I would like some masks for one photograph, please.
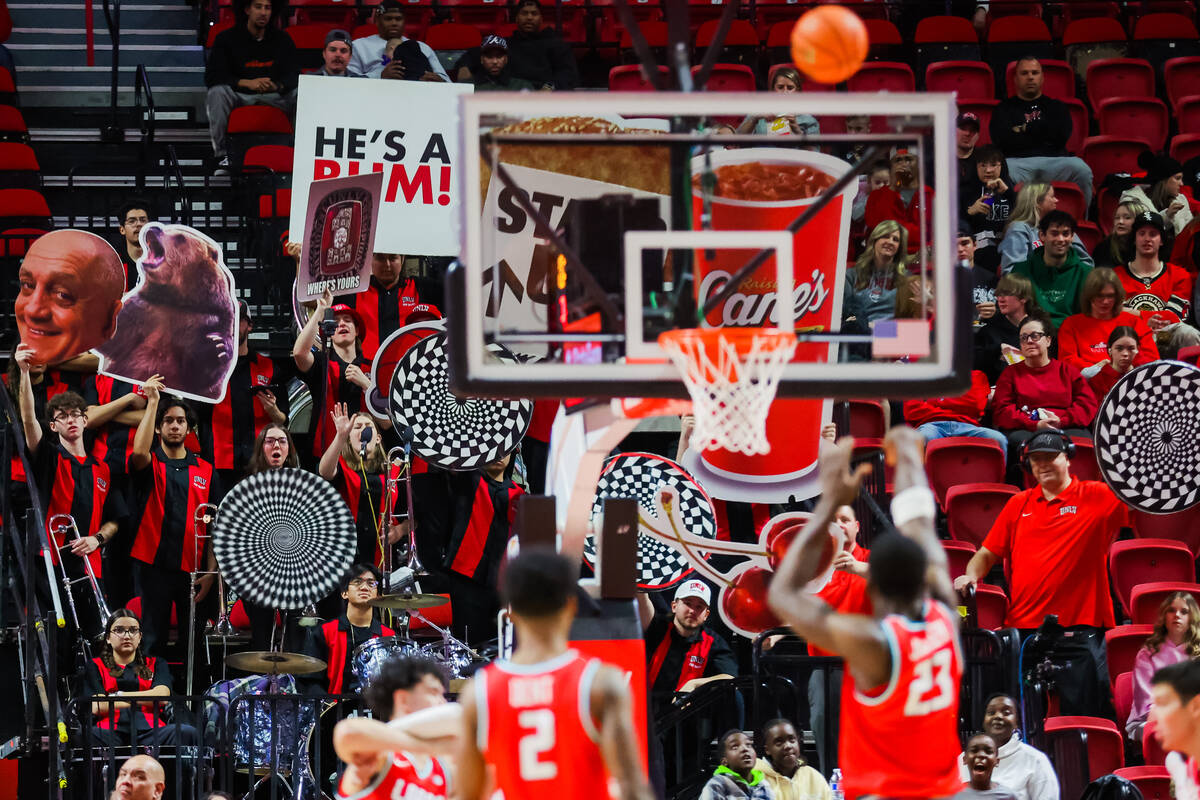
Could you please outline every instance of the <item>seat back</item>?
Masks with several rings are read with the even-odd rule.
[[[1152,514],[1134,509],[1130,510],[1135,536],[1142,538],[1166,538],[1181,542],[1188,546],[1193,555],[1200,554],[1200,506],[1195,506],[1185,511],[1164,515]]]
[[[1053,182],[1052,184],[1057,202],[1057,208],[1069,213],[1077,220],[1084,220],[1087,216],[1087,205],[1082,192],[1075,183]]]
[[[1151,766],[1131,766],[1115,770],[1113,774],[1135,784],[1145,800],[1172,800],[1171,781],[1170,774],[1164,766],[1149,765]]]
[[[1200,87],[1200,58],[1195,55],[1170,59],[1163,65],[1163,73],[1167,99],[1172,106],[1176,106],[1181,98],[1197,93],[1197,87]]]
[[[610,91],[656,91],[655,86],[646,80],[643,74],[641,65],[619,65],[610,69],[608,83]],[[667,67],[659,65],[657,69],[658,74],[664,82],[669,78],[669,71]]]
[[[925,70],[925,90],[931,92],[955,92],[960,100],[989,100],[994,98],[994,77],[991,69],[985,62],[971,61],[948,61],[931,63]]]
[[[1122,736],[1113,721],[1097,717],[1074,716],[1047,717],[1044,730],[1049,734],[1058,731],[1077,730],[1086,733],[1086,751],[1088,766],[1088,780],[1094,780],[1124,766],[1124,746]]]
[[[849,432],[853,437],[883,439],[889,426],[882,403],[878,401],[852,399],[848,401],[849,417]]]
[[[1132,671],[1137,653],[1145,643],[1146,639],[1153,633],[1153,625],[1125,624],[1105,631],[1105,649],[1110,685],[1114,685],[1117,677],[1122,673]]]
[[[1083,144],[1090,130],[1090,119],[1086,105],[1080,100],[1076,98],[1070,98],[1063,101],[1067,106],[1072,122],[1072,131],[1066,145],[1068,153],[1076,155],[1081,152]]]
[[[1141,624],[1152,624],[1157,621],[1159,608],[1166,597],[1175,592],[1180,591],[1191,593],[1193,599],[1200,598],[1200,584],[1190,581],[1153,581],[1133,586],[1130,595],[1131,615],[1133,622]]]
[[[952,486],[947,490],[946,503],[949,535],[955,540],[967,542],[980,547],[1003,507],[1018,490],[1009,484],[997,483],[969,483]]]
[[[1148,61],[1138,58],[1104,58],[1094,60],[1088,64],[1086,75],[1087,96],[1092,109],[1098,111],[1102,100],[1111,97],[1155,97],[1155,77],[1153,68]]]
[[[1113,684],[1113,696],[1118,728],[1124,730],[1132,710],[1133,692],[1132,680],[1133,674],[1128,671],[1118,675],[1116,680]]]
[[[976,587],[975,597],[976,605],[976,616],[979,627],[990,630],[998,630],[1004,627],[1009,601],[1003,590],[998,587],[987,584],[979,583]]]
[[[876,92],[880,91],[897,92],[915,92],[915,77],[912,69],[907,63],[878,61],[865,63],[847,82],[847,88],[853,92]]]
[[[999,483],[1003,481],[1005,456],[1003,449],[991,440],[967,437],[947,437],[932,441],[927,445],[925,462],[927,475],[940,507],[945,508],[945,495],[950,486],[965,483]]]
[[[1088,137],[1084,141],[1079,155],[1092,170],[1095,185],[1100,185],[1109,174],[1123,172],[1131,173],[1137,170],[1137,156],[1146,149],[1146,141],[1136,138],[1100,135]]]
[[[1126,614],[1132,616],[1131,596],[1133,587],[1157,581],[1170,581],[1188,583],[1195,580],[1195,567],[1192,553],[1186,545],[1175,540],[1162,538],[1145,538],[1119,541],[1113,543],[1109,551],[1109,569],[1115,591]]]
[[[1169,126],[1169,115],[1165,102],[1153,97],[1110,97],[1101,101],[1097,113],[1100,135],[1115,135],[1125,133],[1143,139],[1151,149],[1157,152],[1165,147]]]
[[[948,569],[951,579],[955,579],[961,575],[965,574],[967,565],[977,549],[974,545],[967,542],[951,540],[942,540],[941,543],[948,559]]]
[[[1175,106],[1175,112],[1178,129],[1181,134],[1193,134],[1200,133],[1200,93],[1180,98]],[[1196,86],[1200,90],[1200,83]]]
[[[434,50],[466,50],[480,45],[482,41],[480,31],[476,27],[456,22],[446,22],[430,26],[425,33],[425,43]]]

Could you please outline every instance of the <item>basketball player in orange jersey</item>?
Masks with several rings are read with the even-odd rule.
[[[886,534],[873,540],[868,565],[868,592],[873,602],[874,616],[837,613],[803,587],[822,570],[822,555],[830,541],[829,527],[839,506],[853,502],[869,465],[850,471],[853,440],[847,437],[820,453],[821,498],[810,521],[793,542],[770,586],[768,602],[779,616],[810,643],[843,657],[849,678],[842,687],[839,751],[845,797],[938,798],[955,794],[963,787],[958,772],[959,743],[957,728],[959,689],[963,663],[957,635],[958,619],[944,552],[934,533],[935,502],[925,480],[921,436],[908,427],[889,430],[885,443],[888,460],[895,464],[895,495],[891,506],[893,522],[902,535]],[[896,748],[898,740],[920,743],[918,748]]]
[[[578,605],[575,593],[578,567],[550,549],[526,549],[509,562],[502,579],[501,594],[516,630],[517,647],[510,661],[496,661],[477,674],[460,695],[464,727],[457,765],[462,798],[480,800],[491,785],[498,791],[492,797],[520,800],[538,797],[555,797],[573,800],[652,800],[653,796],[644,773],[631,720],[630,693],[626,674],[568,648],[568,634]]]
[[[337,787],[336,800],[434,800],[450,796],[450,771],[442,761],[429,753],[446,751],[453,743],[453,737],[424,740],[415,739],[398,723],[411,714],[444,706],[447,687],[446,677],[439,664],[428,658],[399,655],[388,658],[363,694],[376,719],[354,717],[341,720],[334,728],[334,750],[348,766]]]

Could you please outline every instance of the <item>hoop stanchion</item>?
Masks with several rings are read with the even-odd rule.
[[[749,455],[766,454],[771,448],[766,433],[766,420],[784,369],[794,354],[797,343],[795,332],[773,328],[728,327],[672,330],[659,335],[658,342],[676,364],[692,399],[695,424],[689,443],[696,450],[724,449]]]

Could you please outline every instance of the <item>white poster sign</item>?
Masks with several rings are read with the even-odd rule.
[[[478,157],[478,153],[460,154],[458,96],[474,91],[471,85],[400,80],[352,79],[305,75],[300,77],[297,113],[290,230],[304,231],[310,186],[313,181],[381,171],[383,175],[383,192],[376,230],[376,252],[448,256],[458,255],[461,241],[459,217],[461,157]]]

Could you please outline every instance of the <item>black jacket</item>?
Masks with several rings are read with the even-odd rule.
[[[1068,108],[1063,102],[1043,95],[1035,100],[1026,101],[1015,95],[1000,101],[993,111],[989,128],[992,142],[1000,148],[1008,158],[1059,156],[1067,155],[1066,144],[1072,133],[1073,125]],[[1025,125],[1023,133],[1012,129]]]
[[[984,372],[987,376],[990,384],[994,385],[1001,372],[1007,365],[1002,356],[1001,345],[1008,344],[1015,348],[1019,348],[1018,328],[1003,315],[998,312],[975,332],[975,349],[974,368]]]
[[[528,80],[537,89],[548,85],[558,90],[567,90],[577,88],[579,81],[577,66],[571,47],[550,27],[533,34],[526,34],[518,30],[508,38],[509,52],[509,69],[512,76]]]
[[[298,83],[299,67],[293,42],[288,35],[273,27],[268,27],[262,40],[255,40],[244,24],[226,30],[217,35],[210,53],[205,78],[206,87],[227,85],[236,89],[238,80],[268,77],[281,87],[281,93],[294,90]]]

